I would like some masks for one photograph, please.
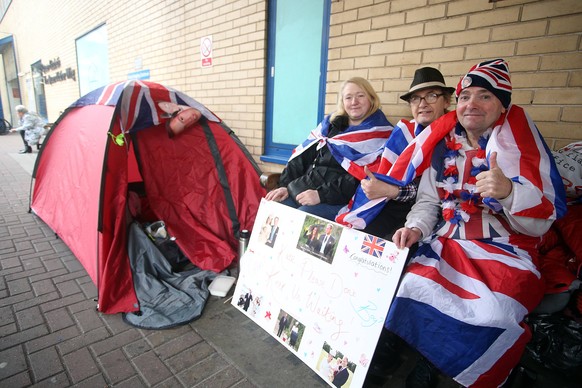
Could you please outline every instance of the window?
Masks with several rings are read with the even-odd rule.
[[[78,68],[78,75],[80,94],[82,96],[92,91],[109,83],[108,45],[107,36],[107,26],[103,25],[80,37],[76,40],[76,44]]]

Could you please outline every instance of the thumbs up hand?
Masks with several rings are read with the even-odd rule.
[[[503,172],[497,163],[497,152],[493,152],[490,157],[490,169],[487,171],[483,171],[476,176],[477,181],[476,184],[476,192],[480,193],[481,197],[490,197],[496,199],[504,199],[510,195],[513,187],[511,180],[505,176]]]
[[[385,197],[392,199],[398,195],[399,191],[398,187],[384,182],[377,179],[367,166],[365,166],[364,171],[369,178],[361,181],[361,186],[364,193],[368,199],[373,199]]]

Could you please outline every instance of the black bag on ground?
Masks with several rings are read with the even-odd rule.
[[[582,366],[582,324],[579,323],[566,316],[558,314],[539,314],[526,317],[526,321],[532,329],[533,335],[526,348],[532,358],[539,362],[546,367],[550,369],[564,371],[572,371]]]
[[[181,250],[175,241],[168,239],[160,242],[156,241],[156,244],[158,248],[163,255],[168,261],[171,267],[174,272],[179,272],[183,270],[186,265],[190,263],[190,261]]]

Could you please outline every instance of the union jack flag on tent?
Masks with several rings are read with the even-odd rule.
[[[178,105],[190,106],[198,110],[209,120],[215,122],[222,121],[207,108],[191,97],[170,87],[156,85],[156,89],[149,86],[154,85],[147,81],[131,80],[107,85],[96,89],[77,100],[69,107],[80,107],[90,105],[106,105],[113,106],[120,105],[120,113],[121,127],[124,133],[138,131],[161,123],[160,117],[163,112],[156,104],[161,101],[172,102]]]

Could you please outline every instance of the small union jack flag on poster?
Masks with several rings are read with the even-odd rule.
[[[370,235],[366,235],[362,244],[361,251],[368,254],[379,258],[381,257],[386,244],[386,240]]]

